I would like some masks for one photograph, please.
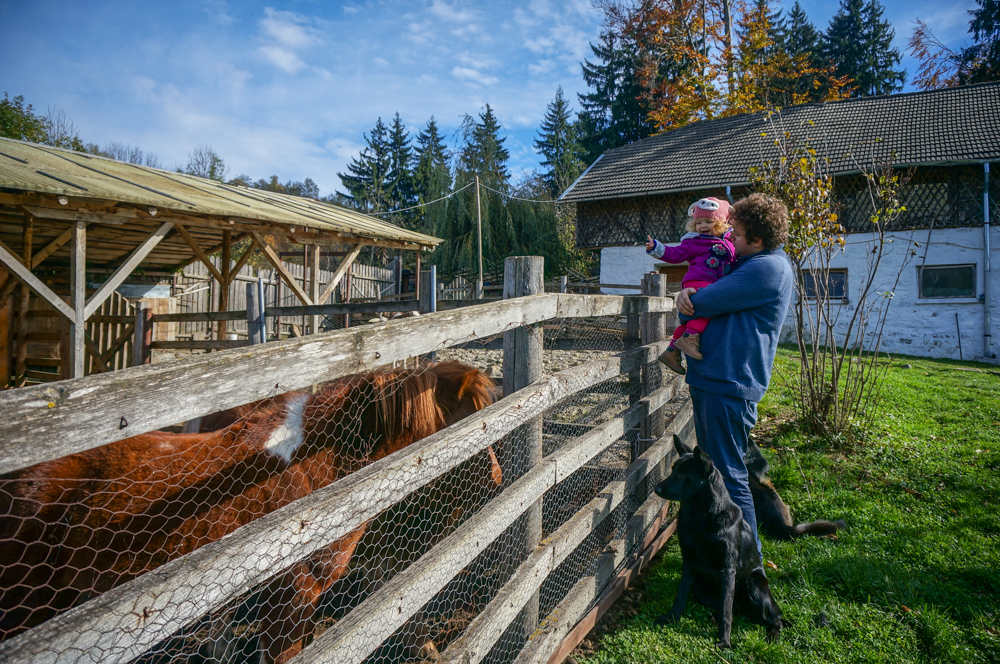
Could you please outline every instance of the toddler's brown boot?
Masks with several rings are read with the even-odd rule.
[[[687,372],[681,363],[681,356],[679,351],[675,347],[671,347],[659,355],[658,359],[670,369],[676,373],[684,376]]]
[[[696,334],[689,335],[685,334],[674,342],[675,347],[694,359],[702,360],[703,356],[700,352],[700,335]]]

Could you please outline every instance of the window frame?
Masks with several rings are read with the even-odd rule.
[[[962,263],[960,264],[922,265],[916,266],[917,270],[917,299],[922,301],[937,302],[948,300],[973,301],[978,301],[978,263]],[[948,295],[924,296],[923,275],[925,269],[953,269],[956,268],[972,268],[972,291],[971,295]]]
[[[831,268],[828,271],[828,280],[830,275],[839,274],[844,274],[843,287],[843,295],[838,297],[832,295],[826,299],[832,303],[846,303],[850,302],[848,289],[849,279],[849,268],[845,267]],[[803,269],[799,271],[799,277],[803,285],[803,291],[807,300],[815,302],[819,300],[815,294],[815,281],[812,288],[814,294],[810,295],[806,279],[807,274],[812,278],[812,274],[809,270]]]

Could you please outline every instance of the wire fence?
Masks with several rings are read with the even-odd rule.
[[[664,505],[650,490],[662,476],[664,451],[653,466],[636,475],[636,464],[663,431],[647,431],[652,410],[660,410],[669,424],[686,401],[680,382],[659,375],[654,343],[628,364],[621,354],[640,343],[630,337],[627,316],[547,318],[544,322],[543,376],[559,376],[549,388],[525,389],[501,401],[503,352],[489,347],[497,334],[473,346],[443,342],[433,364],[416,357],[293,392],[278,384],[269,398],[201,418],[185,430],[153,431],[0,476],[0,657],[153,662],[333,661],[381,663],[437,661],[502,663],[531,660],[530,648],[552,627],[548,618],[592,579],[583,608],[591,607],[616,571],[627,565]],[[127,597],[146,582],[173,588],[151,609]],[[106,602],[82,629],[67,628],[77,606]],[[461,440],[468,446],[479,435],[476,451],[454,465],[441,462]],[[170,587],[181,568],[195,581]],[[529,459],[527,452],[540,442],[541,459]],[[676,432],[688,431],[682,418],[676,418]],[[521,505],[541,503],[537,514]],[[167,620],[174,613],[195,618]]]

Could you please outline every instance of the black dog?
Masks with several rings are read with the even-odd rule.
[[[751,439],[744,461],[749,473],[749,483],[753,499],[758,528],[772,538],[785,540],[804,535],[824,536],[834,534],[839,529],[846,528],[846,523],[842,520],[833,521],[821,520],[795,525],[788,508],[783,502],[772,483],[766,476],[769,466],[757,444]]]
[[[667,478],[655,487],[655,492],[662,498],[681,502],[678,518],[677,531],[683,562],[680,586],[674,603],[669,613],[657,619],[656,624],[661,625],[678,620],[684,609],[689,591],[701,603],[715,612],[718,626],[718,647],[729,648],[734,606],[753,622],[768,627],[768,640],[776,639],[782,627],[782,614],[770,592],[768,582],[761,565],[753,532],[744,520],[742,511],[731,499],[720,475],[709,456],[697,448],[690,454],[675,434],[674,445],[680,457],[675,461]]]

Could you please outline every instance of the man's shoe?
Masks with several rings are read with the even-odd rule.
[[[681,356],[679,351],[675,348],[669,348],[659,355],[658,359],[671,370],[680,375],[685,375],[686,371],[681,362]]]
[[[682,336],[673,343],[675,347],[690,357],[698,360],[702,360],[703,356],[700,352],[700,335],[696,334]]]

